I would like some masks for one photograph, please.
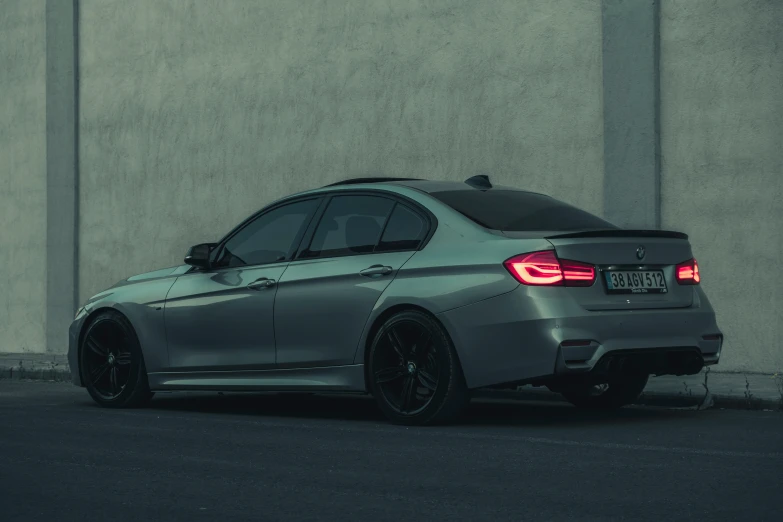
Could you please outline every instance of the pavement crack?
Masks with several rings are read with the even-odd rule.
[[[702,385],[705,390],[705,395],[697,410],[702,410],[710,408],[714,405],[714,400],[710,391],[708,384],[708,380],[710,371],[711,371],[709,367],[707,367],[704,374],[704,379]]]

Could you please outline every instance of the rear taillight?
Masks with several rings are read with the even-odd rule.
[[[592,265],[568,260],[560,260],[561,268],[563,272],[565,284],[567,286],[591,286],[595,280],[595,269]]]
[[[537,252],[516,256],[504,262],[506,268],[521,284],[540,286],[592,286],[595,280],[595,269],[592,265],[568,260],[559,260],[552,250]]]
[[[681,285],[698,285],[700,282],[700,276],[698,263],[694,258],[677,265],[675,270],[677,282]]]

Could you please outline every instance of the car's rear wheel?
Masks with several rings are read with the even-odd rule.
[[[411,310],[395,314],[384,323],[375,336],[370,349],[368,375],[369,388],[384,413],[393,423],[408,425],[423,425],[449,422],[458,417],[468,400],[468,392],[461,367],[454,347],[442,326],[434,319],[425,313]]]
[[[115,311],[107,311],[101,313],[92,320],[82,338],[80,350],[80,368],[83,382],[92,398],[100,405],[106,407],[122,408],[141,406],[151,399],[153,395],[149,388],[146,370],[139,342],[134,329],[125,316]]]
[[[610,378],[606,383],[596,385],[582,382],[568,384],[559,389],[560,393],[571,403],[579,408],[598,409],[615,409],[631,404],[637,400],[643,391],[648,381],[649,375],[645,374],[630,374]]]

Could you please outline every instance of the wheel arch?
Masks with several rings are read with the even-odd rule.
[[[111,312],[121,316],[130,324],[132,328],[136,331],[136,328],[129,316],[117,308],[110,306],[100,306],[91,311],[84,319],[81,326],[77,340],[77,361],[79,365],[81,365],[83,345],[84,337],[89,329],[90,325],[95,321],[95,319],[104,313]],[[80,367],[78,369],[81,386],[85,386],[83,375]],[[144,356],[143,351],[143,346],[139,346],[142,351],[142,357]]]
[[[389,307],[379,314],[373,321],[368,330],[368,333],[361,347],[362,352],[357,359],[363,362],[365,391],[370,392],[369,379],[369,361],[370,347],[375,337],[382,326],[387,320],[398,313],[405,311],[417,311],[426,315],[439,324],[443,329],[449,340],[453,343],[453,338],[444,324],[430,311],[422,306],[409,303],[400,303]]]

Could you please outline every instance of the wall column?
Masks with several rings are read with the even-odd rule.
[[[47,179],[46,214],[46,351],[50,353],[66,353],[68,327],[74,316],[77,304],[78,180],[78,82],[77,78],[78,42],[78,0],[46,0],[46,159]]]
[[[602,0],[603,101],[605,174],[604,181],[604,217],[618,225],[630,228],[660,228],[660,176],[659,75],[659,0]]]

